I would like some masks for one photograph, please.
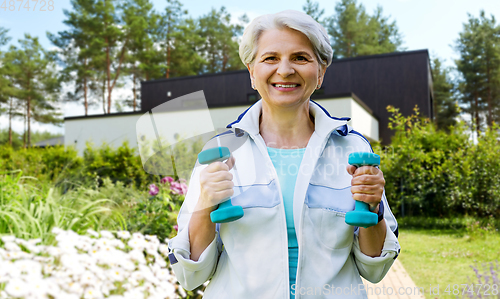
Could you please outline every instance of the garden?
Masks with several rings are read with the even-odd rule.
[[[193,291],[184,291],[176,281],[169,266],[167,241],[176,234],[176,218],[189,183],[185,178],[149,174],[144,171],[139,154],[126,143],[116,149],[104,144],[99,149],[88,143],[82,157],[72,148],[63,146],[17,149],[7,146],[0,147],[0,298],[201,298],[203,286]],[[374,151],[382,156],[381,168],[386,178],[386,193],[393,212],[399,220],[402,250],[399,258],[417,285],[427,290],[429,285],[440,285],[440,298],[484,298],[484,294],[463,286],[489,285],[489,293],[498,297],[500,242],[500,158],[500,129],[496,124],[488,129],[474,142],[469,138],[468,127],[460,123],[446,130],[436,130],[434,123],[420,117],[417,108],[412,116],[406,117],[390,106],[390,126],[396,132],[390,145],[373,144]],[[201,144],[191,146],[181,145],[182,161],[195,161]],[[458,290],[451,287],[446,294],[446,285],[459,285]],[[426,293],[427,298],[437,297]]]

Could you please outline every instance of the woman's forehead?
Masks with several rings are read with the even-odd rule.
[[[295,52],[305,52],[311,55],[314,53],[312,44],[306,35],[296,30],[291,29],[287,28],[281,29],[273,29],[275,28],[266,30],[261,34],[257,43],[257,53],[261,55],[268,52],[275,52],[275,54],[279,54],[281,52],[293,50],[291,51]]]

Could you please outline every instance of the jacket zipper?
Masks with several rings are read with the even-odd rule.
[[[303,242],[303,238],[301,236],[298,252],[297,270],[295,286],[295,299],[299,299],[301,298],[299,290],[300,290],[300,275],[301,269],[300,264],[303,245],[302,247]],[[317,163],[322,154],[329,139],[329,137],[335,129],[334,129],[328,133],[326,138],[322,139],[321,150],[316,158],[316,160],[315,167]],[[299,220],[299,226],[300,232],[303,232],[303,217],[305,210],[303,207]],[[311,178],[314,173],[314,168],[313,168],[311,176]],[[306,197],[307,195],[307,189],[306,191]],[[298,176],[297,179],[298,181]]]
[[[276,170],[273,165],[272,170],[273,178],[276,182],[277,188],[279,193],[281,205],[281,214],[283,222],[285,228],[285,232],[284,234],[286,242],[281,242],[288,245],[288,239],[286,227],[287,227],[286,222],[286,217],[284,207],[283,197],[279,180],[277,174]],[[255,137],[249,134],[252,138],[257,146],[261,151],[268,164],[269,162],[272,166],[272,162],[267,151],[267,148],[264,148],[265,144],[261,136],[259,135]],[[288,257],[285,264],[285,269],[284,273],[286,273],[285,280],[285,284],[287,288],[286,293],[287,294],[286,299],[290,299],[289,278],[289,273],[288,258],[289,260],[288,251],[288,246],[282,246],[283,257],[284,256]]]

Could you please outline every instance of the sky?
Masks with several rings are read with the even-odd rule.
[[[444,60],[446,66],[454,66],[453,61],[459,57],[452,47],[468,18],[468,13],[478,17],[481,10],[485,10],[487,16],[493,15],[500,18],[500,0],[357,0],[362,3],[371,15],[378,5],[383,8],[383,15],[396,22],[404,41],[403,47],[409,50],[428,49],[431,58],[439,57]],[[71,4],[69,0],[40,1],[27,0],[8,1],[0,0],[0,26],[10,29],[8,36],[12,37],[11,44],[17,45],[17,40],[23,38],[26,33],[39,37],[40,42],[47,50],[54,47],[46,37],[46,32],[55,33],[67,29],[63,22],[66,18],[62,10],[71,10]],[[235,22],[242,14],[246,13],[250,20],[262,14],[274,13],[287,9],[301,10],[306,0],[294,0],[280,1],[258,0],[247,1],[231,0],[180,0],[191,17],[195,18],[206,14],[213,8],[218,9],[223,5],[230,14]],[[84,115],[83,104],[65,104],[60,107],[65,116],[71,116]],[[31,128],[37,131],[47,131],[64,134],[64,128],[51,125],[33,123]],[[336,1],[328,0],[315,0],[325,11],[324,16],[329,16],[333,14]],[[163,11],[166,6],[166,0],[152,0],[154,7],[157,11]],[[126,90],[113,90],[113,100],[126,95]],[[6,116],[0,116],[0,128],[5,129],[9,126]],[[13,129],[18,132],[23,132],[23,125],[21,121],[16,121],[13,125]],[[89,110],[89,114],[102,114],[102,106]],[[10,12],[9,2],[15,3],[14,10]],[[7,6],[6,11],[1,7],[4,2]],[[25,8],[29,1],[29,10]],[[6,50],[5,46],[0,50]]]

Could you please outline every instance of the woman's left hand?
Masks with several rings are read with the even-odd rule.
[[[351,165],[347,166],[347,173],[353,176],[351,183],[351,191],[354,200],[363,201],[370,205],[370,210],[377,212],[379,204],[381,200],[385,184],[383,173],[380,169],[372,166],[366,166],[358,167]]]

